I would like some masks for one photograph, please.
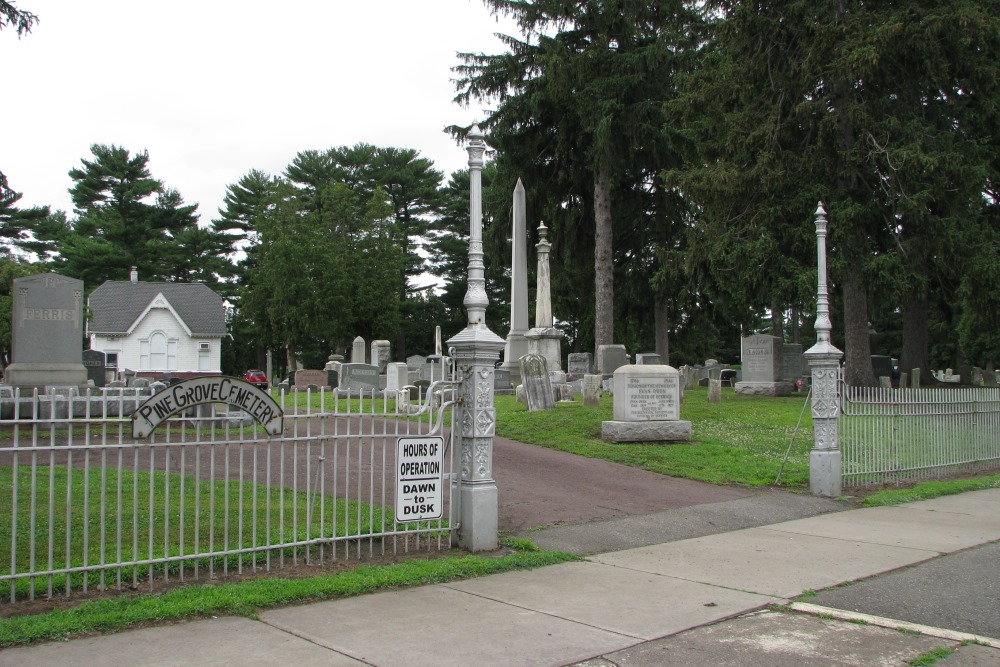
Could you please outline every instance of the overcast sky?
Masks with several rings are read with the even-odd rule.
[[[493,33],[518,34],[508,19],[498,23],[479,0],[175,0],[16,0],[15,5],[41,18],[32,33],[20,39],[9,28],[0,33],[0,66],[7,82],[1,107],[0,166],[13,190],[23,193],[22,206],[47,205],[72,213],[67,172],[89,156],[91,143],[116,144],[135,152],[148,150],[151,175],[180,192],[187,203],[198,203],[203,224],[216,217],[227,187],[252,168],[278,175],[298,151],[359,143],[416,149],[446,175],[467,165],[467,153],[442,131],[448,124],[466,125],[485,116],[480,106],[464,109],[454,103],[453,67],[460,51],[499,53],[505,49]]]

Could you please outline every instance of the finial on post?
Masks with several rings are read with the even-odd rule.
[[[485,288],[485,268],[483,260],[482,233],[482,211],[481,174],[484,162],[483,158],[486,147],[483,133],[477,124],[473,124],[468,134],[468,145],[470,181],[470,225],[468,279],[468,287],[463,302],[468,314],[468,326],[484,325],[485,321],[485,310],[489,303]]]
[[[826,212],[820,200],[815,212],[815,222],[817,241],[817,258],[818,280],[817,303],[817,316],[815,327],[818,342],[829,343],[832,324],[829,315],[829,305],[827,285],[826,239],[827,233],[827,223]]]

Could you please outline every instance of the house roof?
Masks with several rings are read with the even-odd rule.
[[[227,332],[223,299],[204,284],[196,283],[136,282],[126,281],[106,281],[91,294],[88,301],[92,316],[89,329],[92,334],[126,334],[136,320],[159,294],[163,295],[193,335],[225,335]]]

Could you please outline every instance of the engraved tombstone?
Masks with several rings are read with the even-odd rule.
[[[569,353],[567,363],[567,373],[575,378],[593,373],[593,355],[589,353]]]
[[[785,343],[782,347],[782,357],[781,366],[782,372],[781,379],[790,382],[794,382],[803,378],[806,374],[806,365],[801,344],[789,343]]]
[[[341,365],[340,383],[338,389],[339,391],[354,392],[363,392],[368,393],[379,388],[379,375],[378,368],[372,365],[351,363]]]
[[[614,442],[628,442],[689,441],[691,437],[691,421],[680,421],[681,388],[679,372],[672,367],[664,365],[624,365],[614,372],[614,421],[602,421],[602,438]]]
[[[629,363],[628,356],[624,345],[599,345],[597,352],[597,367],[598,372],[606,376],[613,374],[617,368]]]
[[[398,362],[389,362],[386,367],[386,388],[388,391],[397,392],[408,384],[408,371],[406,363]]]
[[[586,374],[583,380],[583,402],[584,406],[598,406],[600,403],[602,376],[594,374]]]
[[[95,350],[84,350],[82,354],[82,362],[86,370],[88,381],[92,381],[95,387],[105,387],[107,380],[107,374],[105,369],[106,363],[106,355],[103,351]]]
[[[389,363],[391,354],[391,343],[387,340],[374,340],[371,344],[371,350],[370,363],[378,367],[381,373],[385,374],[387,364]]]
[[[87,382],[87,371],[83,364],[83,281],[52,273],[17,278],[13,282],[12,318],[11,324],[12,362],[5,370],[5,380],[7,384],[25,389],[43,388],[47,385],[84,386]]]
[[[742,380],[735,385],[736,394],[783,396],[791,395],[794,383],[782,380],[781,366],[784,343],[780,337],[761,334],[742,339]]]
[[[359,336],[354,339],[352,344],[351,363],[360,364],[365,364],[367,360],[366,357],[366,341],[361,337]]]
[[[526,401],[529,411],[540,411],[554,408],[554,400],[552,387],[545,357],[541,355],[530,353],[521,357],[519,363]]]

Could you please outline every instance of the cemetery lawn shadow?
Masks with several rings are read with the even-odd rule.
[[[685,391],[680,418],[692,422],[692,441],[688,443],[609,443],[600,439],[601,422],[613,418],[612,396],[602,396],[600,406],[588,407],[579,402],[557,404],[554,410],[531,413],[512,396],[496,396],[497,435],[508,439],[640,468],[666,475],[717,484],[733,484],[753,487],[774,486],[791,440],[792,446],[778,486],[793,489],[808,487],[809,459],[813,438],[811,416],[808,409],[802,414],[806,393],[785,397],[738,396],[732,389],[724,388],[721,403],[708,403],[706,387]],[[800,414],[802,420],[796,432]]]

